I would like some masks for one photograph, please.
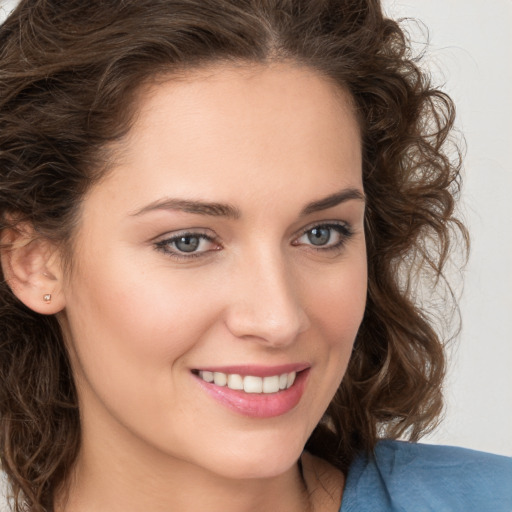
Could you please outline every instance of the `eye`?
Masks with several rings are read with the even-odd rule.
[[[219,244],[215,243],[214,238],[203,233],[181,233],[176,235],[156,242],[155,247],[159,250],[175,258],[182,259],[201,256],[205,253],[220,249]]]
[[[311,244],[318,246],[322,246],[328,244],[331,238],[331,228],[323,226],[313,228],[306,233],[306,237]]]
[[[181,252],[189,253],[194,252],[200,247],[202,240],[200,237],[196,236],[185,235],[180,237],[173,241],[174,246]]]
[[[304,245],[311,246],[317,250],[333,250],[341,247],[353,234],[351,229],[346,223],[332,223],[328,224],[323,224],[314,226],[306,230],[294,243],[294,245]]]

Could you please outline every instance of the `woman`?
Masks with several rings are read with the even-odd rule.
[[[2,237],[0,451],[13,493],[13,509],[69,511],[162,510],[468,510],[508,510],[512,501],[507,485],[512,465],[507,458],[379,440],[403,437],[414,441],[434,425],[442,406],[440,390],[444,371],[443,342],[428,315],[415,302],[414,276],[427,271],[439,283],[456,231],[465,239],[465,230],[453,214],[460,163],[449,160],[445,146],[454,117],[450,99],[432,87],[409,56],[404,36],[395,22],[383,18],[378,1],[142,0],[75,2],[23,1],[1,28],[0,146]]]

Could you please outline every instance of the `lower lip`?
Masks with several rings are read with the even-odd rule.
[[[196,376],[196,379],[203,389],[213,398],[230,409],[244,416],[256,418],[270,418],[282,415],[292,410],[299,402],[304,392],[306,382],[309,372],[309,368],[298,373],[293,385],[290,388],[274,393],[265,394],[261,393],[248,393],[238,390],[233,390],[225,386],[218,386],[212,383],[208,383]]]

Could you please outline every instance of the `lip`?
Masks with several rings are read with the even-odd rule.
[[[273,367],[245,366],[215,367],[201,368],[201,370],[212,371],[218,371],[225,373],[248,375],[263,377],[296,371],[297,375],[294,384],[288,389],[269,394],[254,394],[215,385],[204,381],[198,375],[192,374],[203,390],[211,397],[222,405],[239,414],[247,417],[264,419],[280,416],[287,413],[297,406],[304,393],[310,369],[309,365],[285,365]]]

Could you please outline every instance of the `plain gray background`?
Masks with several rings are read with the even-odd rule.
[[[392,17],[411,17],[421,19],[429,29],[430,39],[429,61],[438,83],[445,84],[444,88],[454,99],[458,108],[457,126],[466,136],[467,150],[462,211],[472,233],[472,253],[466,275],[466,283],[462,302],[463,329],[455,348],[451,350],[450,370],[446,386],[447,411],[444,423],[425,441],[463,446],[512,456],[512,227],[512,149],[512,0],[494,0],[487,2],[480,0],[384,0],[385,11]],[[0,0],[0,21],[16,2],[12,0]],[[418,34],[414,24],[410,24],[412,32]]]

